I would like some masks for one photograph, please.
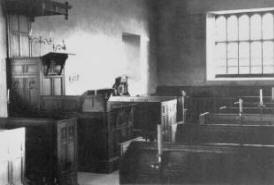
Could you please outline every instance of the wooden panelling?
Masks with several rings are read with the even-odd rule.
[[[176,139],[176,143],[180,144],[215,143],[230,143],[253,144],[257,144],[274,145],[274,134],[273,136],[274,129],[274,125],[245,125],[233,123],[227,124],[205,124],[197,125],[193,124],[187,124],[179,125],[177,129]]]
[[[229,113],[231,114],[223,113],[211,113],[207,114],[200,116],[199,120],[200,124],[233,124],[252,125],[274,125],[274,115],[272,114],[243,114],[240,116],[237,114]]]
[[[103,173],[108,173],[118,169],[119,160],[120,156],[120,143],[129,140],[133,138],[134,106],[129,105],[111,109],[109,112],[82,113],[77,113],[78,120],[79,150],[79,170],[81,171]]]
[[[26,128],[26,177],[34,184],[54,184],[55,180],[59,185],[77,185],[77,130],[76,119],[57,120],[41,118],[0,118],[0,127],[10,129],[24,127]],[[10,140],[17,141],[17,137]],[[18,166],[18,163],[14,164]],[[19,171],[13,171],[17,173]],[[69,176],[69,179],[65,178]]]
[[[74,112],[80,112],[82,107],[81,104],[81,97],[79,96],[41,96],[41,100],[40,98],[41,104],[41,111],[45,112],[49,112],[51,113],[55,112],[59,113]]]
[[[29,37],[30,27],[30,21],[28,17],[21,15],[8,15],[8,20],[7,18],[9,29],[8,27],[9,33],[8,31],[9,49],[9,57],[29,57],[30,55],[30,41]]]

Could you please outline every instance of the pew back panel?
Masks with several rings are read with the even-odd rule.
[[[200,124],[234,124],[253,125],[273,125],[274,123],[274,115],[270,114],[242,114],[240,117],[239,114],[227,113],[210,113],[206,114],[200,115],[199,120]]]
[[[210,143],[231,143],[252,144],[259,144],[270,145],[274,144],[274,125],[252,125],[230,124],[203,124],[199,125],[189,124],[178,125],[176,139],[176,143],[181,144],[187,144]]]
[[[212,146],[198,145],[194,146],[184,145],[164,145],[163,148],[162,162],[158,168],[152,165],[157,160],[157,148],[155,144],[133,143],[129,148],[121,162],[120,177],[120,184],[175,184],[190,185],[194,184],[207,185],[212,184],[225,185],[229,184],[238,185],[248,184],[255,185],[266,185],[274,183],[274,178],[272,174],[274,169],[274,149],[273,145],[268,147],[264,146],[248,146],[244,147],[240,146]]]

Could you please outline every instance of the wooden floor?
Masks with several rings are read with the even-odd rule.
[[[79,172],[78,175],[78,179],[79,185],[119,185],[119,173],[120,172],[116,171],[110,174],[99,174],[91,173]]]

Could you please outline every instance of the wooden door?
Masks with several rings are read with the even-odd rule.
[[[23,128],[18,128],[20,129],[5,130],[1,130],[0,133],[0,184],[3,185],[23,185],[25,174],[24,175],[25,163],[25,129]]]
[[[36,58],[14,58],[10,60],[11,74],[11,101],[12,105],[11,106],[13,111],[20,111],[20,110],[24,111],[32,109],[36,109],[39,108],[40,94],[39,70],[39,63],[38,65],[39,60]]]
[[[31,77],[27,78],[24,77],[20,78],[12,78],[12,85],[11,89],[12,97],[12,107],[14,108],[27,109],[25,110],[31,109],[35,109],[39,108],[39,96],[40,98],[39,91],[39,82],[37,78],[35,77]]]
[[[0,184],[7,185],[9,184],[9,165],[8,146],[6,133],[1,130],[0,131],[0,164]]]
[[[6,131],[8,135],[9,141],[9,158],[10,176],[10,184],[17,185],[23,185],[24,180],[25,154],[25,130],[24,128],[20,128],[18,129],[14,129]]]
[[[73,185],[77,184],[77,134],[77,130],[76,119],[65,119],[67,120],[62,120],[57,122],[57,147],[58,165],[58,169],[57,171],[60,185]]]

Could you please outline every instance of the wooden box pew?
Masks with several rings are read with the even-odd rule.
[[[78,141],[79,148],[78,152],[79,158],[79,171],[102,173],[109,173],[114,171],[118,169],[119,164],[119,160],[121,152],[120,143],[130,140],[134,138],[133,129],[135,106],[131,105],[123,106],[116,107],[104,112],[95,112],[77,113],[73,114],[78,118],[78,134],[79,136]]]
[[[253,144],[274,145],[274,125],[253,125],[231,124],[200,124],[202,125],[196,124],[183,124],[178,126],[176,136],[176,144],[198,144],[221,143],[228,143]]]
[[[113,107],[123,105],[129,105],[133,104],[136,105],[136,109],[134,121],[134,130],[138,131],[137,136],[141,136],[146,138],[149,140],[156,140],[156,130],[157,124],[161,124],[163,129],[163,139],[167,142],[174,142],[174,135],[177,125],[177,97],[169,96],[141,96],[137,97],[123,96],[114,96],[109,99],[108,104],[108,108],[110,109]]]
[[[23,185],[27,182],[25,178],[25,128],[19,128],[15,129],[0,129],[0,184],[3,185]]]
[[[77,185],[77,125],[76,119],[68,119],[58,120],[46,118],[14,118],[0,118],[0,128],[6,129],[10,129],[24,127],[26,130],[26,177],[30,182],[32,184],[52,184],[57,183],[60,185]]]
[[[157,146],[153,143],[142,143],[132,143],[125,154],[120,164],[120,184],[169,184],[192,185],[226,185],[230,184],[237,185],[242,185],[246,184],[253,185],[268,185],[274,183],[274,178],[273,174],[274,168],[274,146],[264,146],[250,145],[246,146],[238,145],[214,146],[206,145],[178,145],[164,144],[161,157],[162,161],[158,163]]]
[[[240,117],[239,113],[203,113],[205,114],[201,114],[199,118],[199,123],[202,124],[235,124],[254,125],[273,125],[274,123],[274,114],[247,114],[243,113]]]
[[[38,114],[44,114],[48,116],[55,116],[61,115],[67,117],[76,117],[78,124],[78,157],[79,155],[78,165],[79,171],[102,173],[109,173],[118,169],[120,154],[120,143],[134,138],[133,129],[133,125],[135,117],[135,105],[122,105],[111,107],[107,107],[109,96],[113,89],[103,89],[99,90],[92,90],[87,92],[80,96],[41,96],[41,110]]]

